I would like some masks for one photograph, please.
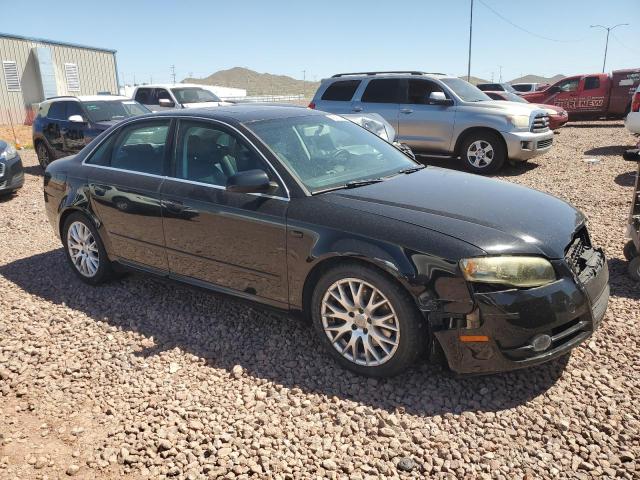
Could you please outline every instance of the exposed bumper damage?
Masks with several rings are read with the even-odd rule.
[[[567,252],[567,259],[553,263],[559,274],[559,280],[541,287],[523,290],[515,289],[484,292],[475,291],[472,295],[479,314],[479,326],[471,328],[460,326],[434,332],[444,352],[450,367],[454,372],[465,374],[490,373],[517,369],[531,366],[562,356],[592,335],[601,322],[608,304],[609,292],[608,280],[609,274],[603,251],[582,245],[571,244]],[[483,341],[462,342],[460,336],[479,338]]]

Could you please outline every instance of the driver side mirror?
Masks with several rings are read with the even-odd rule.
[[[275,182],[271,182],[266,172],[260,169],[254,169],[236,173],[228,178],[226,184],[226,190],[231,192],[242,193],[267,193],[277,189],[277,185]]]
[[[452,99],[447,98],[444,92],[435,91],[430,93],[429,98],[428,96],[427,104],[432,105],[452,106],[454,103]]]
[[[75,114],[68,117],[68,121],[74,123],[86,123],[86,121],[82,116],[82,115]]]
[[[163,98],[161,99],[159,99],[159,106],[171,108],[175,106],[175,104],[172,100]]]

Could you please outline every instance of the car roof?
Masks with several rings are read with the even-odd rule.
[[[354,79],[363,79],[370,78],[368,79],[389,78],[432,78],[439,79],[458,78],[456,77],[440,73],[418,72],[407,71],[405,72],[397,72],[365,72],[337,74],[329,78],[324,79],[323,81],[336,81]]]
[[[212,85],[192,84],[188,83],[168,84],[161,84],[150,84],[138,85],[135,89],[144,88],[163,88],[167,89],[171,88],[175,88],[194,87],[203,88],[207,86],[211,86]]]
[[[236,104],[228,106],[221,106],[171,110],[167,110],[137,117],[135,119],[144,118],[148,119],[157,116],[167,116],[208,118],[243,123],[265,120],[289,118],[316,115],[318,116],[327,115],[327,113],[314,110],[299,106],[270,105],[266,104]]]
[[[133,100],[130,98],[125,96],[115,95],[85,95],[81,96],[61,96],[51,97],[45,100],[45,102],[66,101],[72,101],[74,100],[82,102],[89,101],[102,101],[125,100]]]

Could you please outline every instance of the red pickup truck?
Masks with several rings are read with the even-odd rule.
[[[563,79],[542,90],[522,95],[528,102],[555,105],[563,108],[568,112],[570,120],[579,120],[605,118],[623,118],[630,110],[633,94],[636,88],[640,83],[640,68],[614,71],[610,74],[603,73],[571,76]]]

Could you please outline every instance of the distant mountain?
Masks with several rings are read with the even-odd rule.
[[[514,79],[508,82],[508,83],[512,84],[517,83],[545,83],[552,84],[566,77],[564,76],[566,75],[558,74],[551,77],[546,77],[530,74]]]
[[[304,94],[308,97],[313,96],[320,83],[299,80],[283,75],[275,75],[267,73],[261,73],[242,67],[235,67],[230,69],[216,72],[204,78],[186,78],[181,82],[186,83],[192,83],[223,86],[246,89],[248,95],[291,95]]]

